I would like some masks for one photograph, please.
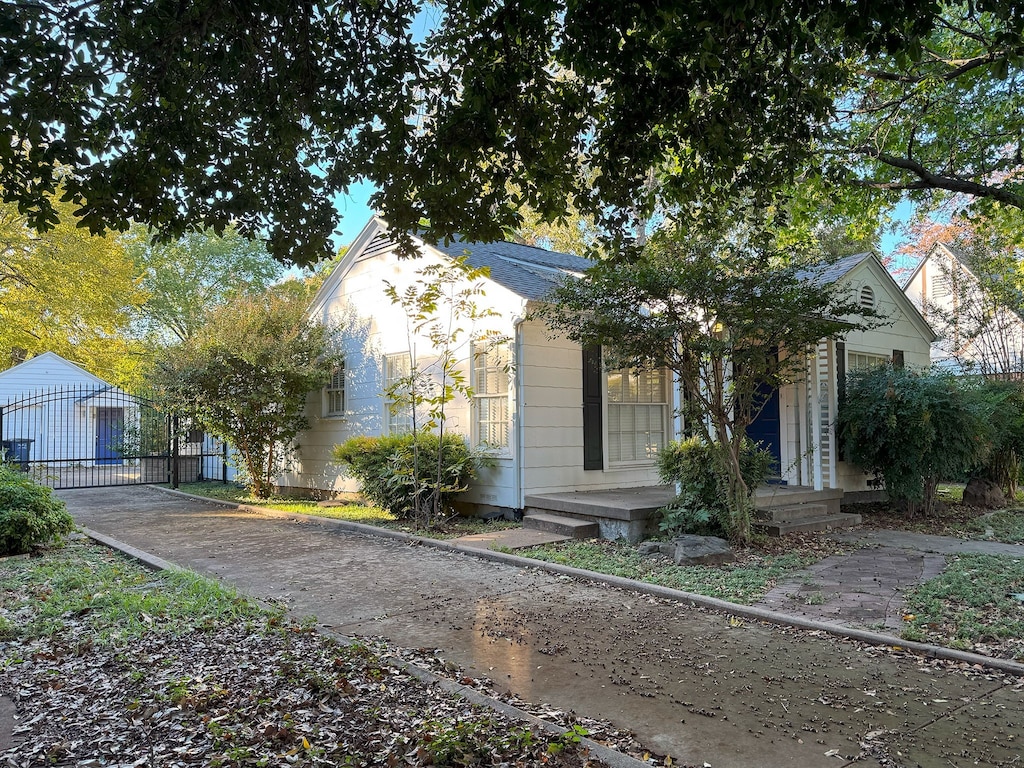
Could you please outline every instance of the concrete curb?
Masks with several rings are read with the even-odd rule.
[[[425,546],[444,551],[468,555],[521,568],[532,568],[635,591],[687,605],[706,608],[744,618],[800,629],[823,632],[834,636],[872,645],[892,647],[926,657],[977,665],[1024,677],[1024,664],[930,644],[904,640],[895,636],[791,615],[753,606],[746,606],[714,598],[616,576],[599,573],[495,551],[456,545],[449,542],[342,520],[298,513],[284,512],[267,508],[212,499],[166,488],[159,488],[163,492],[172,493],[194,499],[232,507],[248,513],[318,525]]]
[[[568,733],[569,729],[539,718],[514,706],[457,682],[440,676],[429,670],[393,656],[387,656],[385,661],[429,685],[436,685],[477,705],[485,707],[505,716],[520,720],[537,729],[541,729],[557,737]],[[79,527],[86,536],[107,547],[121,552],[154,571],[183,570],[180,566],[120,541],[85,527]],[[579,737],[580,744],[587,748],[590,754],[611,768],[641,768],[649,764],[612,749],[585,737]],[[349,643],[355,642],[354,638],[322,628],[317,630]],[[240,508],[248,505],[228,505]]]

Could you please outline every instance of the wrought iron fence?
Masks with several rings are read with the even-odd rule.
[[[194,430],[172,413],[164,409],[147,394],[105,385],[80,385],[47,388],[23,394],[0,406],[0,453],[5,461],[32,475],[39,482],[54,488],[76,488],[120,485],[169,483],[173,486],[204,479],[228,482],[228,445],[198,430]]]

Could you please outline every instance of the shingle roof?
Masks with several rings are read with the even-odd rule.
[[[820,286],[832,284],[844,278],[855,268],[867,259],[876,258],[873,252],[864,252],[844,257],[833,262],[824,265],[803,270],[797,273],[798,279]]]
[[[457,239],[446,245],[440,244],[432,247],[450,256],[468,255],[468,263],[475,268],[485,267],[489,269],[491,279],[520,296],[530,300],[542,300],[561,280],[567,272],[582,273],[593,264],[590,260],[573,255],[510,242],[478,243]]]

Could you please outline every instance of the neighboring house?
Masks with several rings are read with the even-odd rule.
[[[123,426],[138,412],[138,406],[129,395],[53,352],[46,352],[0,372],[0,435],[9,453],[17,453],[21,459],[33,462],[77,462],[88,465],[101,464],[119,465],[122,461],[118,447],[122,437]]]
[[[1018,313],[1002,305],[984,290],[978,278],[966,265],[956,250],[944,244],[936,244],[914,270],[904,285],[904,292],[937,332],[938,338],[932,348],[932,361],[937,366],[958,372],[971,371],[988,375],[1019,377],[1024,374],[1024,321]]]
[[[480,301],[497,314],[488,325],[511,340],[507,349],[508,373],[499,355],[463,349],[462,367],[475,393],[472,404],[463,400],[450,404],[448,425],[495,452],[496,466],[484,469],[464,500],[482,509],[523,510],[529,497],[557,493],[650,487],[659,484],[656,453],[683,429],[679,419],[679,389],[667,371],[605,370],[599,349],[584,349],[562,337],[554,336],[541,320],[526,319],[529,313],[566,274],[581,274],[591,263],[575,256],[507,242],[486,244],[455,242],[443,247],[417,242],[420,258],[400,258],[393,249],[385,222],[375,217],[363,230],[312,301],[310,315],[330,323],[345,317],[358,330],[347,337],[344,368],[334,371],[330,385],[309,400],[310,429],[300,436],[297,466],[279,480],[284,487],[333,491],[358,489],[329,458],[333,446],[356,434],[378,435],[408,429],[408,415],[390,410],[382,392],[411,365],[407,317],[385,296],[385,280],[400,289],[415,282],[424,266],[467,253],[470,265],[490,269]],[[867,490],[867,475],[838,460],[833,432],[840,381],[848,370],[892,360],[914,366],[927,366],[933,334],[873,253],[846,258],[812,279],[846,281],[865,306],[875,307],[891,320],[887,328],[852,332],[843,344],[824,339],[808,360],[806,379],[775,393],[751,429],[779,459],[780,482],[823,489]],[[422,338],[417,343],[421,363],[426,357]]]

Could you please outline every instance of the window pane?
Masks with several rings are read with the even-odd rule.
[[[507,345],[489,345],[485,349],[473,349],[473,379],[471,383],[473,392],[473,426],[477,444],[492,448],[507,449],[510,444],[510,424],[508,350]]]
[[[668,377],[664,369],[609,371],[606,376],[608,458],[610,463],[646,461],[653,460],[665,443],[665,423],[668,411],[667,393]]]

